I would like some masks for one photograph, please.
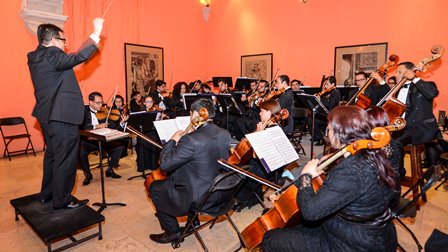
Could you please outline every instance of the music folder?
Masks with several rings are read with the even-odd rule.
[[[264,130],[248,134],[246,136],[265,169],[268,173],[274,171],[279,168],[290,163],[299,159],[299,157],[293,146],[283,131],[279,126],[275,126]]]
[[[162,120],[158,121],[154,121],[154,125],[158,134],[162,144],[166,144],[174,134],[176,132],[180,130],[185,130],[189,124],[190,122],[190,117],[188,116],[179,116],[174,119]]]

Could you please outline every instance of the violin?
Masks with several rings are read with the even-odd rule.
[[[173,94],[171,91],[166,90],[166,91],[161,92],[162,97],[167,98],[172,98]]]
[[[266,95],[263,100],[265,101],[273,99],[274,100],[278,99],[286,90],[285,88],[282,88],[278,90],[275,90]]]
[[[364,93],[369,86],[373,82],[374,78],[370,77],[360,90],[346,103],[346,106],[351,105],[356,105],[364,109],[370,107],[371,103],[371,101]],[[398,64],[399,58],[397,55],[393,54],[389,56],[389,61],[385,64],[375,71],[381,75],[385,75],[387,71],[388,68],[395,66]]]
[[[334,86],[330,87],[329,89],[325,89],[320,92],[316,94],[315,95],[315,96],[322,97],[323,97],[330,93],[337,88]]]
[[[159,180],[163,180],[167,178],[167,174],[159,168],[158,168],[151,173],[147,176],[144,182],[144,186],[147,192],[148,197],[150,196],[150,192],[149,189],[151,184],[155,181]],[[201,108],[199,112],[199,116],[194,117],[189,124],[182,135],[187,135],[193,126],[197,127],[204,124],[208,119],[208,113],[207,109],[203,108]],[[131,132],[135,134],[150,143],[161,149],[163,149],[162,145],[159,144],[153,140],[140,133],[136,134],[136,130],[130,127],[127,129],[131,128]]]
[[[104,103],[100,110],[96,112],[96,116],[99,122],[100,121],[105,121],[107,119],[108,115],[109,107],[106,105]]]
[[[253,149],[249,142],[247,138],[243,138],[240,142],[235,148],[230,156],[229,155],[228,162],[231,164],[247,164],[250,159],[252,158],[253,154]],[[282,120],[286,120],[288,118],[289,114],[288,110],[286,109],[281,109],[279,114],[278,115],[274,115],[268,120],[264,123],[262,128],[264,129],[270,122],[278,123]]]
[[[402,80],[393,87],[389,91],[377,104],[377,106],[381,107],[385,110],[388,115],[390,120],[393,121],[404,113],[406,109],[406,104],[402,103],[396,98],[399,91],[405,83],[406,83],[407,79],[403,77]],[[432,55],[423,59],[414,67],[413,71],[425,71],[427,64],[436,60],[443,56],[444,50],[443,46],[439,45],[436,45],[431,48]]]
[[[158,112],[162,112],[163,110],[158,104],[154,104],[151,108],[147,109],[147,112],[153,112],[157,111]]]
[[[271,200],[275,201],[273,208],[258,218],[241,232],[241,237],[247,249],[252,250],[257,248],[261,244],[264,233],[269,230],[286,227],[294,226],[300,222],[300,210],[297,204],[297,198],[298,188],[291,183],[287,186],[283,187],[277,185],[273,187],[277,190],[270,198]],[[354,155],[363,149],[376,149],[381,148],[387,145],[391,138],[389,131],[381,127],[373,129],[371,133],[372,139],[362,139],[346,146],[319,164],[317,168],[320,171],[324,171],[332,163],[337,160],[342,156],[348,153],[349,154]],[[321,187],[324,179],[324,175],[312,179],[314,191],[317,191]]]

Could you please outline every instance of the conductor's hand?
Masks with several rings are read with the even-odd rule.
[[[180,130],[176,132],[171,138],[171,140],[173,140],[177,143],[180,139],[182,137],[183,131]]]
[[[305,174],[306,173],[311,174],[313,178],[318,176],[323,172],[319,172],[318,173],[317,168],[319,161],[318,159],[312,159],[306,164],[301,173],[301,174]]]
[[[99,37],[101,33],[103,28],[103,24],[105,20],[101,18],[95,18],[93,21],[94,30],[93,34],[94,34]]]

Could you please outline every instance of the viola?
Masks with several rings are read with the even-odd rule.
[[[298,188],[292,183],[284,187],[276,186],[277,191],[270,198],[274,201],[274,206],[267,212],[258,218],[241,232],[241,237],[245,245],[248,250],[254,250],[261,244],[263,236],[265,232],[273,229],[293,226],[298,224],[300,221],[300,210],[297,204],[297,198]],[[332,163],[337,160],[342,156],[348,153],[349,154],[354,155],[363,149],[375,149],[385,147],[389,142],[391,137],[389,132],[384,128],[379,127],[373,129],[371,133],[372,139],[362,139],[346,146],[319,164],[317,168],[320,171],[324,171]],[[323,174],[319,177],[313,178],[313,187],[316,192],[322,185],[324,178]]]
[[[250,159],[252,158],[253,154],[253,149],[247,138],[243,138],[233,151],[228,160],[230,164],[247,164]],[[263,124],[263,129],[271,122],[278,123],[282,120],[286,120],[288,118],[289,114],[288,110],[286,109],[282,109],[278,115],[273,116]]]
[[[367,81],[361,88],[346,104],[346,106],[349,105],[356,105],[364,109],[370,107],[371,103],[371,101],[364,93],[371,83],[373,83],[374,78],[370,77]],[[389,61],[385,64],[375,71],[381,75],[385,75],[387,71],[388,68],[395,66],[398,64],[399,58],[397,55],[393,54],[389,56]]]
[[[406,105],[395,98],[397,94],[404,84],[406,83],[407,79],[403,77],[402,80],[393,87],[389,91],[377,104],[377,106],[381,107],[385,110],[388,115],[390,120],[392,121],[399,117],[404,113],[406,109]],[[432,55],[423,59],[414,67],[413,71],[426,71],[426,66],[427,68],[428,63],[432,62],[438,59],[443,56],[444,50],[443,46],[439,45],[436,45],[431,48],[431,53]]]

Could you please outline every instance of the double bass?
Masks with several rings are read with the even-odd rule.
[[[267,231],[278,228],[289,227],[298,224],[300,221],[300,210],[297,204],[297,199],[298,188],[292,183],[284,188],[277,185],[270,186],[277,190],[271,197],[271,200],[275,200],[273,208],[254,221],[241,232],[241,237],[245,245],[248,250],[254,250],[261,244],[263,236]],[[363,149],[376,149],[384,147],[389,143],[391,136],[387,128],[381,127],[377,127],[372,130],[371,135],[372,139],[363,139],[346,146],[323,161],[317,167],[318,171],[326,171],[329,165],[344,155],[354,155],[359,151]],[[318,190],[321,186],[325,177],[322,175],[313,179],[313,186],[314,190]]]
[[[364,93],[370,85],[372,83],[373,83],[374,78],[370,77],[364,85],[346,104],[346,106],[349,105],[356,105],[364,109],[370,107],[371,103],[371,101]],[[385,64],[380,67],[377,71],[377,73],[381,75],[385,75],[387,71],[388,68],[395,66],[398,64],[399,58],[397,55],[393,54],[389,57],[389,61]]]
[[[385,110],[389,117],[390,121],[392,121],[399,117],[405,112],[406,108],[406,104],[398,100],[396,97],[399,91],[403,86],[406,83],[407,79],[403,77],[402,80],[393,87],[377,104],[377,106],[381,107]],[[440,45],[436,45],[431,48],[432,55],[423,59],[414,67],[413,71],[425,71],[427,64],[434,61],[438,59],[442,56],[444,52],[444,48]]]

